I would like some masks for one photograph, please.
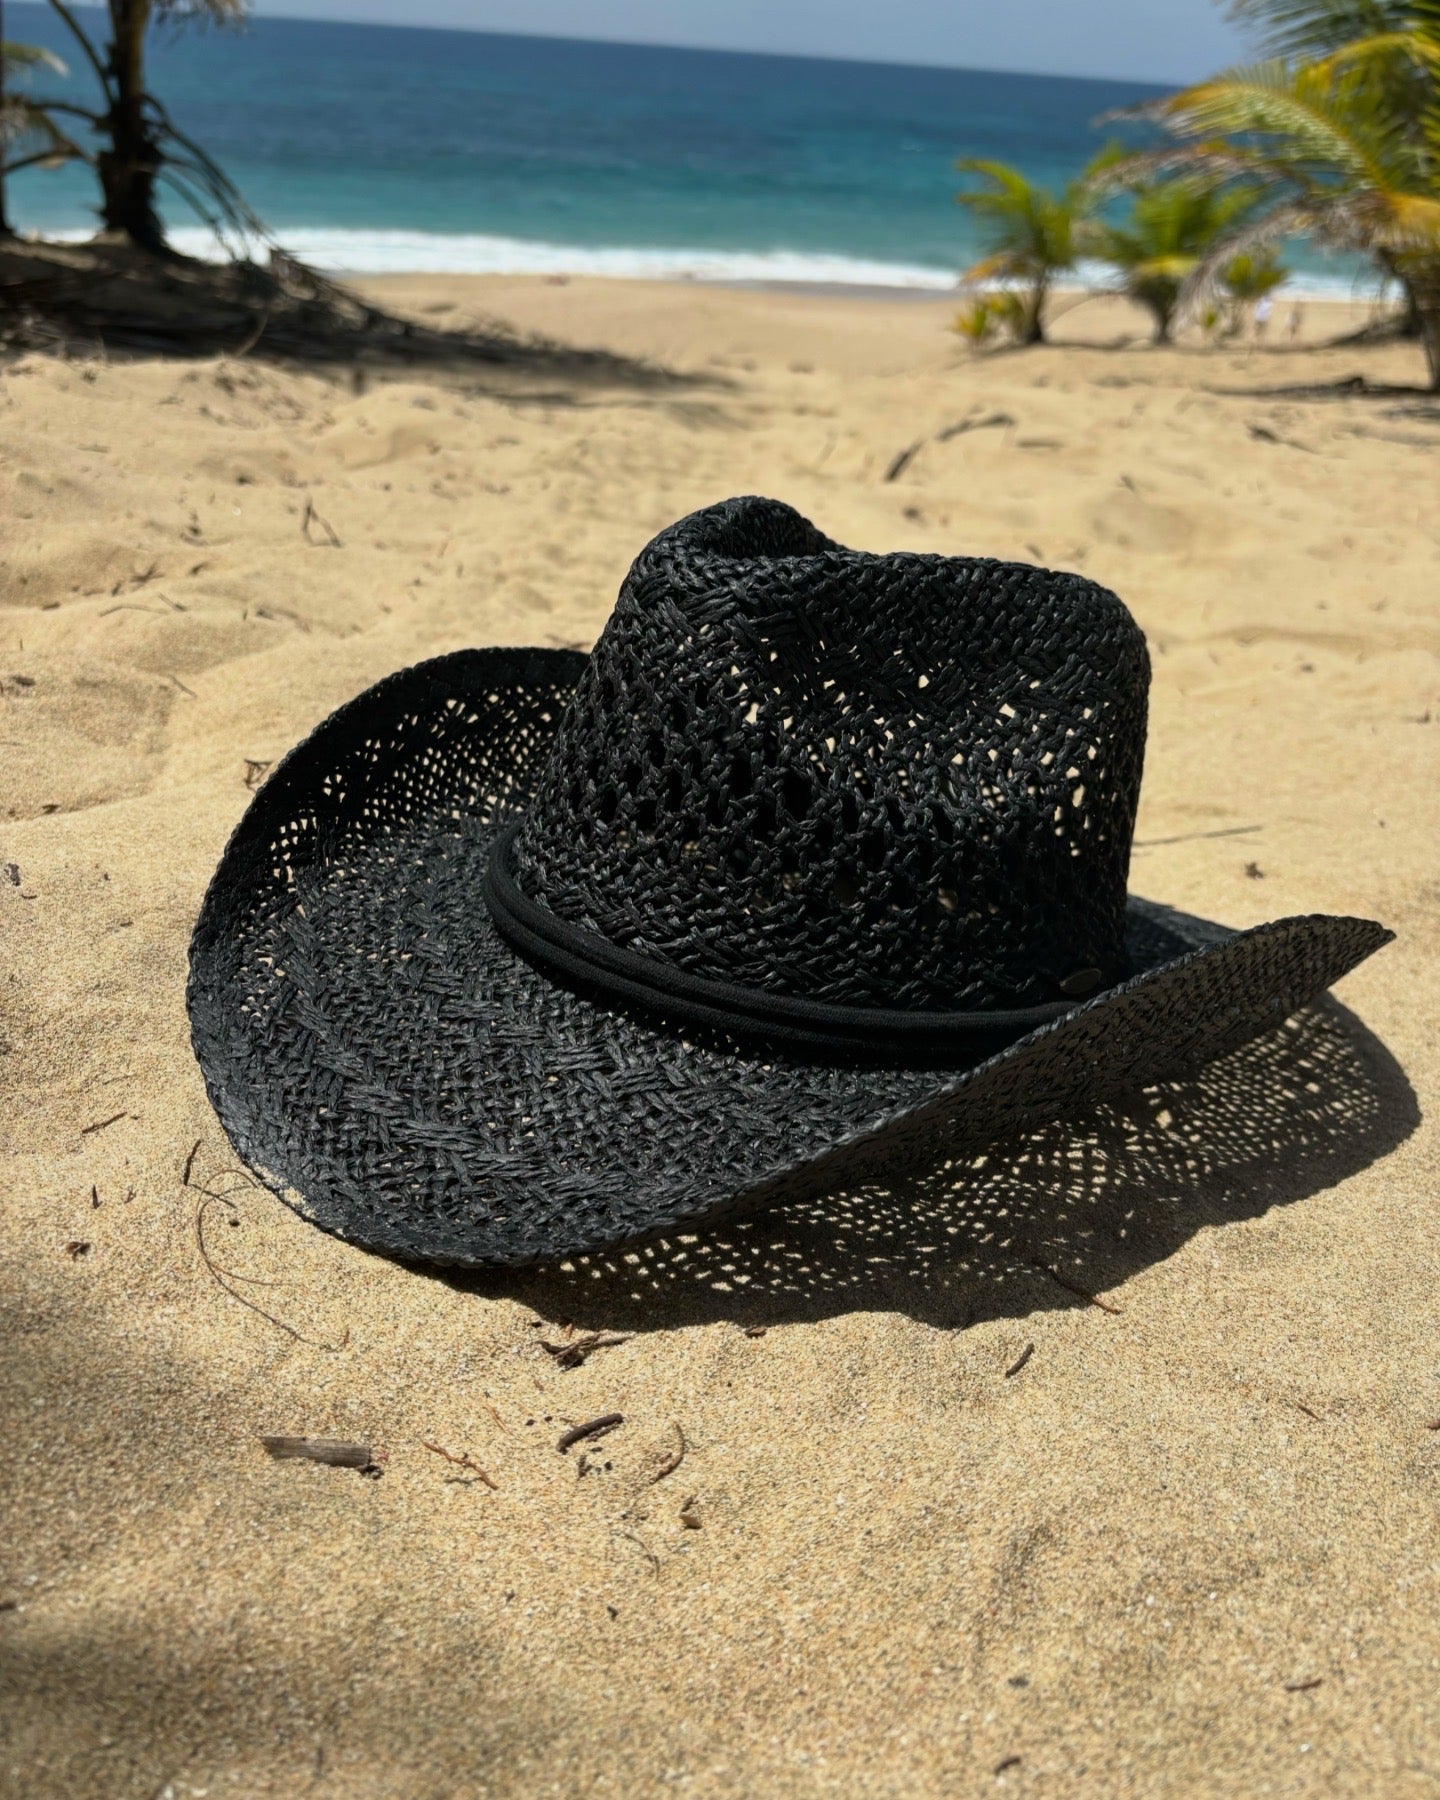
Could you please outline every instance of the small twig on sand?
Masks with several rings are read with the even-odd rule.
[[[1314,1677],[1296,1682],[1283,1684],[1284,1691],[1294,1693],[1315,1690],[1323,1684],[1323,1677]]]
[[[302,533],[308,543],[337,548],[343,547],[341,541],[331,525],[316,510],[310,497],[307,493],[301,527]],[[312,534],[312,524],[325,534],[323,538],[318,540]]]
[[[189,1186],[194,1164],[203,1140],[197,1137],[186,1158],[182,1172],[182,1186]]]
[[[934,434],[933,442],[944,443],[968,432],[995,427],[1009,427],[1017,423],[1012,415],[1000,411],[988,415],[970,416]],[[887,467],[882,479],[887,483],[895,481],[904,471],[929,439],[921,437],[913,442],[895,456]]]
[[[1264,425],[1251,423],[1247,427],[1250,436],[1257,440],[1291,448],[1312,455],[1320,455],[1320,452],[1295,440],[1280,435]]]
[[[475,1476],[487,1487],[493,1491],[498,1491],[498,1485],[484,1469],[467,1453],[456,1454],[428,1440],[421,1440],[422,1447],[452,1464],[466,1470]]]
[[[1152,840],[1137,840],[1133,847],[1137,849],[1166,846],[1188,842],[1253,834],[1262,830],[1263,826],[1259,824],[1192,833]]]
[[[688,1447],[684,1432],[678,1423],[672,1421],[672,1427],[678,1440],[677,1447],[667,1458],[658,1471],[649,1478],[647,1485],[656,1485],[677,1470],[686,1456]]]
[[[944,443],[971,431],[996,427],[1007,427],[1015,425],[1016,421],[1012,415],[1002,412],[997,412],[988,415],[968,417],[936,434],[936,442]]]
[[[608,1434],[624,1422],[623,1414],[614,1412],[571,1427],[564,1432],[557,1442],[557,1450],[563,1455],[576,1443],[594,1439]]]
[[[128,1116],[124,1110],[102,1120],[94,1122],[81,1129],[80,1135],[88,1135],[102,1131],[122,1119]]]
[[[629,1342],[631,1334],[593,1332],[563,1344],[555,1344],[545,1340],[538,1340],[542,1349],[552,1356],[559,1367],[564,1368],[578,1367],[595,1351]]]
[[[1035,1352],[1035,1343],[1029,1342],[1013,1363],[1005,1370],[1005,1379],[1012,1378],[1022,1371]]]
[[[640,1538],[637,1533],[627,1530],[621,1530],[617,1535],[636,1546],[650,1565],[654,1574],[658,1576],[661,1564],[658,1554]]]
[[[1061,1288],[1105,1312],[1117,1316],[1121,1313],[1122,1309],[1100,1298],[1095,1294],[1068,1280],[1051,1266],[1036,1259],[1027,1259],[1031,1267],[1043,1274]]]
[[[926,440],[922,438],[916,440],[896,455],[885,470],[883,481],[888,483],[895,481],[913,459]]]

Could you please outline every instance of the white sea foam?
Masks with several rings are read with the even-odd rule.
[[[1381,293],[1378,273],[1363,265],[1358,271],[1349,273],[1290,269],[1286,282],[1276,295],[1277,300],[1290,301],[1306,298],[1363,302],[1375,300]],[[1120,290],[1119,278],[1114,267],[1098,261],[1082,260],[1075,265],[1073,274],[1059,278],[1056,285],[1098,292]]]
[[[444,234],[415,231],[293,227],[275,233],[288,251],[316,267],[339,273],[499,274],[506,273],[593,275],[637,279],[745,282],[779,281],[946,290],[955,287],[955,271],[929,266],[787,250],[748,252],[687,248],[590,247],[478,234]],[[195,255],[215,254],[215,245],[206,230],[181,229],[172,234],[177,247]]]
[[[724,283],[780,283],[907,290],[936,293],[955,292],[961,255],[955,268],[796,250],[736,251],[694,248],[657,248],[581,246],[482,234],[452,234],[417,231],[295,226],[279,228],[275,234],[286,250],[317,268],[337,274],[551,274]],[[1371,299],[1376,293],[1375,282],[1347,275],[1293,271],[1283,293],[1288,297]],[[208,229],[182,226],[170,234],[177,249],[197,257],[222,258],[224,253]],[[1115,286],[1114,272],[1101,264],[1080,264],[1068,286],[1103,290]],[[74,242],[87,236],[86,232],[53,233]]]

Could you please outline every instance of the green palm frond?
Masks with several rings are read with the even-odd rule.
[[[956,165],[961,172],[977,174],[987,185],[961,191],[955,199],[985,225],[988,242],[984,275],[976,272],[983,266],[979,263],[966,273],[969,279],[986,279],[996,274],[1020,274],[1069,268],[1075,259],[1076,202],[1069,191],[1059,197],[1036,185],[1010,166],[985,159],[964,159]]]
[[[1413,0],[1231,0],[1226,12],[1233,22],[1252,31],[1262,46],[1275,56],[1296,62],[1326,55],[1338,47],[1354,40],[1407,30],[1418,10]]]
[[[245,22],[248,9],[247,0],[154,0],[154,12],[157,17],[180,23],[193,23],[198,25],[239,26]]]
[[[7,75],[11,73],[41,69],[63,76],[67,71],[64,62],[45,47],[7,42],[0,42],[0,58],[4,63]]]
[[[1440,256],[1440,196],[1403,194],[1392,197],[1387,209],[1386,236],[1389,247],[1401,253],[1425,253]]]
[[[1272,248],[1262,248],[1255,251],[1245,251],[1233,256],[1225,263],[1220,272],[1221,285],[1239,303],[1256,300],[1273,291],[1286,281],[1288,273],[1279,262]]]
[[[1179,285],[1193,269],[1196,259],[1195,253],[1171,252],[1148,257],[1132,259],[1126,266],[1126,274],[1137,283],[1152,284],[1159,282],[1173,282]]]
[[[81,154],[77,145],[66,135],[46,103],[10,86],[10,78],[40,70],[59,75],[67,73],[66,65],[49,50],[39,46],[0,41],[0,62],[3,66],[7,90],[0,101],[0,150],[21,152],[13,157],[7,154],[4,165],[5,173],[21,167],[53,165]]]
[[[1401,173],[1407,156],[1403,127],[1355,73],[1328,74],[1313,66],[1294,69],[1283,63],[1273,62],[1233,70],[1184,90],[1155,105],[1151,115],[1184,137],[1238,137],[1256,142],[1267,156],[1299,172],[1335,170],[1347,179],[1388,187]]]
[[[1305,207],[1298,203],[1281,203],[1253,216],[1236,230],[1212,246],[1197,262],[1185,281],[1182,293],[1182,304],[1188,311],[1212,300],[1225,289],[1225,271],[1242,258],[1271,261],[1282,242],[1298,234],[1305,228],[1308,218]]]
[[[1414,30],[1378,34],[1345,43],[1323,57],[1315,59],[1308,65],[1319,73],[1334,73],[1346,68],[1379,65],[1392,68],[1398,63],[1411,63],[1425,69],[1440,70],[1440,37],[1427,32]]]

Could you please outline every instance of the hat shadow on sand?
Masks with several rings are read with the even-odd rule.
[[[650,1242],[510,1274],[450,1272],[439,1277],[466,1291],[521,1300],[550,1323],[639,1332],[724,1321],[752,1327],[821,1319],[853,1311],[894,1311],[941,1330],[1053,1308],[1084,1306],[1172,1254],[1196,1233],[1301,1201],[1366,1167],[1404,1141],[1420,1121],[1416,1098],[1398,1063],[1356,1016],[1326,999],[1183,1081],[1151,1087],[1127,1102],[1099,1107],[1081,1121],[1057,1122],[978,1152],[960,1152],[949,1169],[884,1185],[875,1182],[671,1233]]]

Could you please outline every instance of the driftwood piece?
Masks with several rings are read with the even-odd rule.
[[[319,1438],[280,1436],[260,1434],[260,1441],[270,1455],[278,1459],[302,1459],[338,1467],[366,1469],[376,1466],[371,1446],[352,1442]]]

